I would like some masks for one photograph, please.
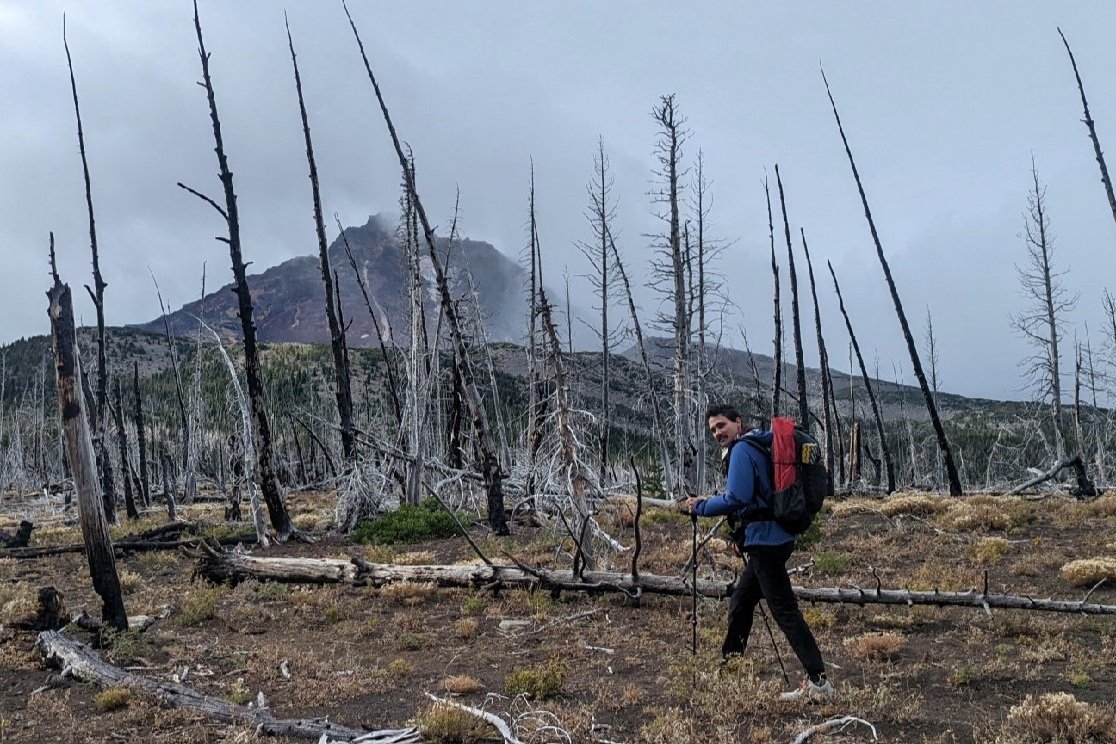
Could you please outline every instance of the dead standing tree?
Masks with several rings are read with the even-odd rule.
[[[70,287],[61,282],[55,267],[52,241],[51,260],[54,283],[48,295],[56,371],[57,397],[66,451],[78,497],[80,521],[93,587],[102,600],[102,622],[119,630],[126,630],[128,625],[99,483],[89,425],[84,412],[80,379],[82,375],[77,353],[75,328]]]
[[[838,298],[840,311],[844,319],[849,336],[852,349],[855,353],[873,412],[883,458],[886,464],[887,492],[892,493],[895,489],[894,467],[890,449],[887,442],[881,414],[864,359],[855,336],[851,322],[844,305],[837,277],[831,263],[826,262],[833,280],[836,294]],[[854,436],[859,427],[854,422]],[[852,381],[850,376],[849,385],[852,389]],[[855,448],[859,450],[859,441]]]
[[[97,382],[95,407],[90,413],[92,420],[91,426],[104,502],[105,515],[109,522],[116,523],[115,494],[111,463],[106,443],[108,397],[107,386],[107,370],[103,294],[107,286],[100,272],[95,218],[91,192],[91,184],[78,96],[72,62],[63,19],[63,37],[68,66],[76,120],[79,148],[82,164],[92,257],[94,288],[85,287],[95,306],[97,321]]]
[[[788,272],[791,291],[792,327],[796,366],[796,376],[799,417],[798,426],[805,431],[810,431],[809,412],[806,388],[806,381],[799,309],[797,277],[794,259],[791,235],[787,213],[784,192],[778,165],[776,163],[775,167],[788,256]]]
[[[225,208],[220,207],[215,201],[180,183],[179,186],[207,202],[224,218],[228,231],[228,238],[217,238],[229,246],[244,344],[245,362],[245,374],[254,423],[253,432],[255,445],[257,474],[272,526],[280,543],[292,537],[305,539],[293,526],[282,497],[273,461],[274,456],[271,433],[267,412],[253,314],[252,300],[246,277],[246,267],[242,257],[238,208],[234,188],[233,175],[228,165],[209,67],[209,55],[205,48],[196,0],[194,4],[194,18],[199,54],[214,136],[220,178],[225,196]]]
[[[485,406],[475,382],[475,376],[461,330],[456,307],[450,294],[448,280],[436,248],[436,238],[418,194],[410,163],[395,129],[378,83],[375,77],[358,31],[346,4],[342,3],[358,46],[360,54],[394,146],[410,197],[414,202],[415,212],[422,227],[436,278],[441,304],[454,350],[455,363],[458,368],[477,439],[481,460],[481,472],[486,488],[489,525],[497,535],[510,534],[505,514],[502,481],[503,476]]]
[[[588,216],[594,238],[592,243],[579,243],[579,248],[588,261],[592,270],[589,279],[600,302],[600,327],[597,333],[601,341],[601,403],[598,444],[600,454],[598,478],[602,485],[606,483],[610,446],[611,414],[610,392],[612,347],[616,340],[617,330],[610,325],[608,312],[610,299],[617,288],[618,279],[614,271],[614,263],[609,253],[608,239],[611,232],[610,224],[615,216],[616,208],[611,199],[612,179],[608,171],[609,163],[604,147],[603,138],[599,138],[597,152],[594,158],[594,178],[587,187],[591,205]]]
[[[768,182],[765,176],[764,185],[769,225],[769,230],[771,265],[773,280],[774,345],[774,365],[770,414],[772,419],[780,415],[780,398],[782,391],[782,372],[783,368],[782,329],[779,270],[775,249],[773,216]]]
[[[1070,60],[1081,97],[1084,115],[1083,122],[1086,126],[1092,143],[1111,212],[1116,221],[1116,198],[1098,137],[1096,133],[1095,123],[1091,116],[1086,96],[1073,53],[1065,37],[1058,27],[1058,32],[1063,42]]]
[[[961,496],[963,492],[957,468],[919,357],[918,351],[907,321],[900,298],[882,247],[860,176],[849,145],[827,80],[822,69],[822,76],[840,134],[858,190],[879,260],[887,282],[896,312],[908,349],[913,369],[920,386],[945,464],[951,496]]]
[[[318,175],[298,64],[289,25],[285,20],[288,42],[292,63],[306,150],[313,204],[313,214],[324,288],[326,317],[330,332],[334,369],[335,394],[338,412],[343,455],[347,463],[351,464],[354,454],[353,406],[345,329],[338,319],[341,312],[340,301],[335,295],[322,209]]]
[[[805,233],[801,230],[802,245],[807,262],[809,284],[813,305],[816,334],[821,372],[821,383],[823,414],[823,424],[825,431],[827,483],[828,494],[832,495],[834,491],[834,441],[833,422],[840,419],[831,415],[831,379],[827,352],[822,331],[821,313],[817,297],[815,278]]]
[[[1061,282],[1067,271],[1054,268],[1055,248],[1046,209],[1045,190],[1040,184],[1035,164],[1032,157],[1032,189],[1029,193],[1024,235],[1027,251],[1026,265],[1016,267],[1022,292],[1028,307],[1012,317],[1012,325],[1036,351],[1025,362],[1023,372],[1040,401],[1049,400],[1054,442],[1053,460],[1056,466],[1049,471],[1049,477],[1067,467],[1072,467],[1076,474],[1079,492],[1084,495],[1095,495],[1095,488],[1086,474],[1080,436],[1072,457],[1066,445],[1062,399],[1060,345],[1065,316],[1076,304],[1077,296],[1069,294]],[[1031,479],[1027,485],[1035,485]]]
[[[695,493],[695,452],[690,417],[690,356],[691,320],[687,288],[687,269],[682,242],[679,203],[679,181],[682,175],[680,163],[682,155],[681,149],[687,137],[684,118],[678,111],[673,94],[662,96],[651,114],[660,127],[659,136],[655,149],[660,168],[656,175],[662,179],[662,190],[654,195],[657,203],[665,203],[667,212],[658,216],[669,226],[665,245],[656,246],[661,257],[653,266],[673,311],[668,320],[674,337],[672,384],[674,415],[675,468],[674,489],[677,496]]]

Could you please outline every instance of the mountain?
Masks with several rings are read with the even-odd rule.
[[[436,246],[449,275],[454,298],[468,294],[470,273],[489,342],[520,342],[526,331],[525,270],[486,242],[464,239],[452,242],[440,237]],[[316,255],[293,258],[248,278],[259,341],[272,342],[329,343],[330,337],[324,306],[324,293],[319,259]],[[402,245],[386,218],[376,215],[363,226],[345,228],[344,235],[369,294],[385,343],[392,346],[393,333],[399,345],[405,345],[408,307]],[[332,267],[339,278],[340,297],[348,330],[345,338],[353,348],[379,346],[373,321],[345,251],[343,238],[339,236],[327,250]],[[197,317],[229,338],[242,337],[232,283],[166,316],[173,335],[184,336],[197,329]],[[422,260],[428,291],[425,301],[426,315],[431,330],[439,312],[431,262],[428,256]],[[135,326],[150,332],[165,333],[163,317]]]

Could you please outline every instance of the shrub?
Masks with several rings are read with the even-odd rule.
[[[244,679],[238,677],[229,688],[228,695],[229,701],[236,705],[243,705],[251,699],[251,693]]]
[[[457,535],[459,531],[452,515],[443,510],[435,500],[429,499],[418,505],[402,504],[396,511],[387,513],[373,521],[363,522],[353,531],[351,537],[354,542],[366,544],[377,544],[381,545],[414,542],[426,539],[451,537]]]
[[[222,587],[203,587],[184,600],[177,613],[176,620],[181,626],[191,626],[198,625],[214,617],[218,601],[225,591]]]
[[[799,549],[807,549],[818,543],[821,539],[823,535],[821,524],[822,519],[819,513],[814,519],[807,530],[797,536],[797,542],[796,547]]]
[[[887,632],[869,633],[845,640],[845,645],[853,656],[874,661],[888,661],[896,659],[905,644],[903,637],[898,634]]]
[[[444,680],[444,687],[448,693],[462,695],[474,692],[480,688],[480,684],[478,680],[468,675],[456,675],[448,677]]]
[[[1011,708],[1004,726],[1001,742],[1020,742],[1082,744],[1095,741],[1099,742],[1116,740],[1116,712],[1109,708],[1101,708],[1077,701],[1073,695],[1066,693],[1048,693],[1036,696],[1029,695],[1022,703]]]
[[[565,681],[565,670],[558,660],[552,659],[543,667],[517,667],[505,677],[505,693],[513,697],[524,695],[532,699],[541,699],[553,696],[560,692]]]
[[[1116,580],[1116,558],[1103,557],[1075,560],[1063,565],[1061,569],[1061,576],[1074,586],[1090,586],[1104,579],[1111,581]]]
[[[95,696],[94,701],[96,709],[100,712],[108,712],[120,709],[125,707],[129,704],[131,697],[131,692],[128,688],[112,687],[101,691]]]
[[[991,564],[1000,561],[1009,550],[1009,544],[1007,540],[1000,538],[984,538],[972,548],[972,554],[975,560],[982,564]]]
[[[472,744],[492,740],[493,729],[485,722],[457,707],[440,703],[436,703],[416,715],[415,721],[426,740],[442,744]]]
[[[386,672],[393,677],[400,677],[409,675],[413,670],[413,665],[404,659],[400,658],[396,658],[389,663],[386,668]]]
[[[825,573],[837,573],[846,569],[851,562],[852,558],[851,554],[828,551],[821,551],[813,557],[814,567]]]

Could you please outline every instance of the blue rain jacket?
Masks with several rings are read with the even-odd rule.
[[[739,440],[730,449],[725,491],[721,494],[697,503],[694,510],[698,515],[710,517],[728,515],[745,524],[742,548],[782,546],[796,539],[773,520],[762,518],[762,514],[769,504],[764,495],[773,493],[772,474],[766,456],[756,448],[745,442]],[[772,433],[755,430],[745,436],[770,448],[772,440]]]

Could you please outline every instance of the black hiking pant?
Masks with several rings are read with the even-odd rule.
[[[747,549],[745,566],[730,597],[727,634],[722,647],[722,656],[744,653],[752,626],[755,608],[761,599],[766,599],[772,615],[808,674],[814,679],[826,669],[814,637],[800,611],[786,569],[786,564],[794,548],[794,542],[781,546],[759,546]]]

